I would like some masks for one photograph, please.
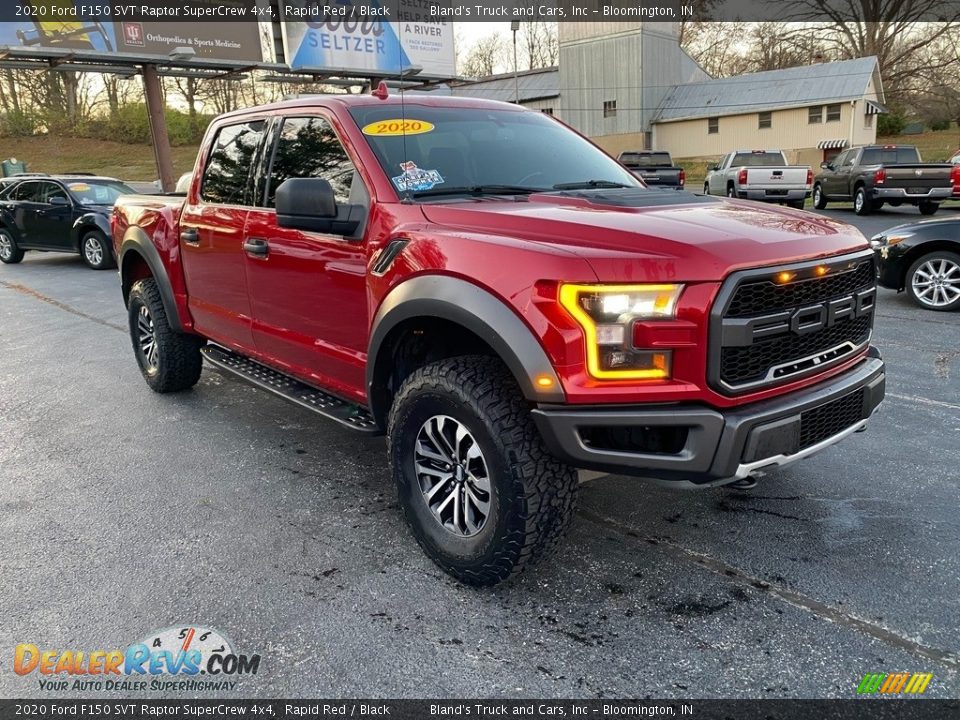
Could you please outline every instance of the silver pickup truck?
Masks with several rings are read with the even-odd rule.
[[[717,164],[710,168],[704,183],[704,194],[719,195],[784,204],[802,210],[806,198],[810,196],[813,178],[812,169],[807,166],[789,166],[782,150],[737,150],[729,153]]]

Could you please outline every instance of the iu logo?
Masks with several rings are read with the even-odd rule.
[[[124,40],[126,45],[145,46],[143,28],[140,23],[133,23],[125,22],[123,25]]]

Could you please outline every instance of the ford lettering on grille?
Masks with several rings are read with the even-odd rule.
[[[770,269],[747,271],[732,275],[723,286],[711,316],[709,380],[715,388],[727,394],[735,394],[790,380],[827,369],[864,348],[871,336],[876,298],[873,257],[865,253],[819,264],[829,270],[821,275],[811,272],[819,263],[807,263],[790,267],[797,279],[789,283],[775,283]]]

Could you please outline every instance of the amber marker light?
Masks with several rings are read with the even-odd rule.
[[[796,277],[796,273],[783,271],[776,274],[775,281],[780,284],[785,284],[790,282]]]
[[[821,265],[815,268],[815,275],[818,277],[822,277],[829,272],[829,267]]]
[[[546,375],[540,375],[535,378],[535,384],[540,388],[549,388],[554,386],[554,380],[550,377]]]

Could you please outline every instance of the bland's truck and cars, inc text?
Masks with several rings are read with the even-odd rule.
[[[235,112],[214,120],[206,134],[186,197],[122,196],[113,210],[112,230],[135,357],[149,386],[160,394],[184,390],[198,382],[203,360],[362,433],[384,433],[404,515],[422,548],[440,567],[463,582],[490,585],[504,580],[552,550],[569,525],[578,489],[577,467],[632,475],[695,488],[742,482],[769,469],[799,461],[865,427],[884,395],[884,365],[871,340],[876,297],[874,255],[859,231],[826,217],[741,200],[653,190],[577,133],[542,113],[503,103],[448,97],[390,97],[384,85],[374,94],[313,97]],[[806,168],[798,168],[798,200],[805,193]]]

